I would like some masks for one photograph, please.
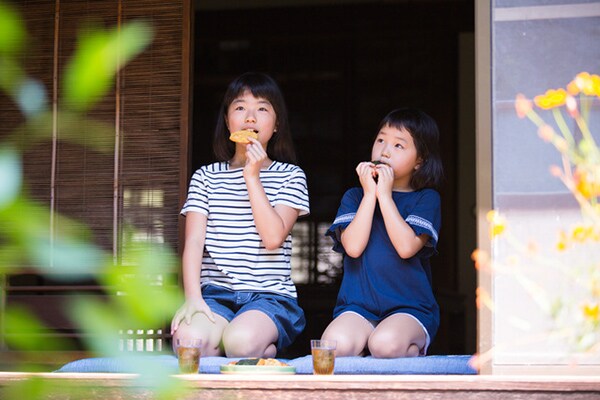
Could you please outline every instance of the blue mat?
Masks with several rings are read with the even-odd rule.
[[[445,356],[428,356],[411,358],[377,359],[370,357],[337,357],[335,364],[335,374],[352,374],[395,375],[399,374],[434,375],[472,375],[478,373],[469,363],[471,356],[467,355],[447,355]],[[134,357],[112,358],[90,358],[73,361],[65,365],[55,372],[95,372],[118,373],[132,373],[136,371],[136,367],[141,361],[145,364],[158,363],[173,373],[178,373],[177,358],[173,355],[143,355]],[[220,366],[238,359],[221,357],[202,357],[200,365],[200,373],[209,374],[220,374]],[[312,374],[312,357],[308,355],[290,360],[279,359],[296,368],[296,374]]]

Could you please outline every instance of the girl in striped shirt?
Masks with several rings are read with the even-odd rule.
[[[266,74],[246,73],[235,79],[225,93],[215,131],[213,146],[217,162],[202,167],[195,172],[190,182],[187,200],[181,212],[186,218],[185,239],[182,266],[185,301],[173,318],[171,328],[175,345],[177,338],[200,338],[203,344],[202,354],[208,356],[225,355],[229,357],[274,357],[279,349],[289,346],[305,326],[304,313],[297,303],[296,289],[291,279],[291,230],[297,218],[310,212],[305,173],[295,163],[295,157],[284,99],[276,82]],[[257,133],[258,139],[250,138],[248,144],[235,143],[229,140],[230,133],[248,129]]]

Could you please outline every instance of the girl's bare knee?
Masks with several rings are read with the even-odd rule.
[[[390,358],[413,357],[417,357],[420,351],[419,346],[413,343],[409,344],[403,343],[389,343],[385,345],[380,343],[376,344],[369,343],[369,350],[372,356],[376,358]]]
[[[339,332],[335,333],[328,332],[326,331],[323,335],[321,339],[326,340],[336,341],[336,356],[342,357],[351,356],[356,356],[361,354],[364,349],[359,346],[355,337],[347,334],[343,334]]]
[[[238,329],[226,329],[223,336],[223,343],[225,351],[227,357],[274,357],[276,353],[276,349],[274,343],[265,343],[264,338],[254,332],[250,332],[246,330]]]
[[[420,350],[417,344],[413,343],[408,343],[397,338],[394,340],[377,340],[377,338],[372,338],[375,340],[369,340],[369,351],[374,358],[391,358],[414,357],[418,356],[420,354]]]

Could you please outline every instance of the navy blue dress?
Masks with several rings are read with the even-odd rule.
[[[427,189],[411,192],[393,192],[392,197],[401,215],[417,234],[428,234],[430,239],[427,244],[414,256],[408,259],[401,258],[395,250],[387,233],[379,206],[376,206],[369,241],[363,253],[356,259],[345,254],[340,238],[341,231],[347,227],[353,219],[363,196],[363,188],[352,188],[345,193],[334,222],[326,234],[334,239],[334,250],[344,254],[342,282],[334,312],[334,318],[347,311],[353,311],[372,321],[378,322],[395,313],[406,313],[415,317],[427,331],[430,341],[434,338],[439,326],[439,307],[433,294],[429,257],[435,254],[441,220],[440,198],[438,192],[432,189]]]

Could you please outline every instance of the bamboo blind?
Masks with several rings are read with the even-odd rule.
[[[27,148],[24,157],[25,179],[30,196],[48,206],[54,211],[87,223],[93,233],[93,241],[108,251],[118,255],[123,225],[129,224],[133,226],[137,236],[177,249],[178,227],[180,160],[187,155],[180,142],[181,85],[183,1],[135,0],[68,0],[40,1],[26,0],[19,3],[31,40],[23,58],[28,74],[44,83],[49,99],[58,110],[64,108],[60,85],[64,68],[75,50],[77,37],[89,26],[113,27],[132,19],[143,18],[150,21],[154,29],[154,39],[150,47],[120,72],[113,88],[83,119],[69,120],[68,116],[55,111],[56,127],[49,123],[43,127],[46,139]],[[2,112],[2,136],[8,135],[23,122],[23,116],[4,95],[0,104]],[[112,150],[104,152],[86,142],[98,144],[97,126],[99,122],[113,131],[113,136],[103,137],[99,145]],[[82,144],[62,140],[63,129],[73,129],[73,123]],[[63,221],[55,218],[53,229],[59,230]],[[20,138],[25,144],[29,139],[23,133]]]
[[[182,199],[180,185],[187,161],[186,128],[181,126],[182,103],[187,101],[182,64],[189,62],[188,54],[184,54],[185,18],[189,18],[189,0],[162,1],[155,0],[22,0],[16,4],[26,24],[30,39],[22,57],[28,75],[38,80],[45,86],[53,117],[40,127],[45,133],[45,139],[23,148],[24,177],[29,197],[49,207],[52,216],[47,223],[51,232],[57,232],[71,223],[57,215],[65,215],[83,223],[90,229],[92,241],[119,260],[125,227],[132,227],[136,238],[153,241],[155,248],[166,246],[177,252],[178,240],[178,214]],[[60,85],[64,68],[72,56],[81,33],[93,26],[109,29],[139,17],[149,21],[154,31],[153,41],[145,51],[118,73],[113,89],[85,115],[85,119],[69,120],[68,116],[59,112],[64,106]],[[0,139],[13,135],[25,120],[22,114],[9,98],[0,93]],[[43,294],[50,284],[43,278],[9,277],[7,290],[9,294],[25,291]],[[110,151],[101,151],[87,143],[98,143],[97,128],[99,123],[110,130],[111,134],[102,138],[99,144]],[[63,139],[67,130],[74,131],[80,139],[77,144]],[[31,142],[26,132],[18,130],[17,141],[23,144]],[[61,284],[61,292],[68,292],[68,284]]]

